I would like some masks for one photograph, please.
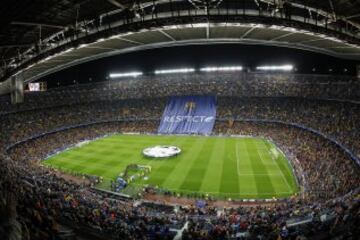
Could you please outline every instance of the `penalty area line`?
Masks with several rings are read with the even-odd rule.
[[[290,191],[283,191],[279,192],[279,191],[269,193],[267,192],[255,192],[257,193],[251,192],[246,192],[232,193],[222,192],[204,191],[199,191],[184,189],[177,189],[163,187],[167,190],[179,193],[191,193],[210,194],[214,194],[233,195],[240,195],[238,196],[245,195],[274,195],[276,196],[278,194],[291,194],[294,192]],[[144,186],[140,184],[132,183],[133,185],[142,186]]]
[[[273,161],[280,172],[282,174],[278,174],[281,175],[283,180],[287,186],[287,188],[291,191],[289,192],[293,192],[292,189],[284,175],[284,174],[280,167],[279,168],[278,162],[271,157],[270,157],[272,161]],[[264,162],[263,159],[262,152],[260,151],[258,151],[258,153],[262,161],[263,162]],[[271,150],[267,149],[268,152]],[[255,144],[258,145],[258,143]]]

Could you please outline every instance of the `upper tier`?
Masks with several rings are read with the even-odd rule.
[[[132,99],[162,97],[177,95],[206,95],[225,96],[248,97],[300,97],[305,98],[349,100],[356,101],[360,99],[360,80],[346,76],[315,75],[309,74],[305,75],[301,74],[253,73],[238,72],[236,73],[193,73],[195,74],[144,76],[140,77],[106,81],[96,83],[75,85],[48,90],[47,92],[29,92],[25,94],[25,102],[20,105],[12,106],[10,103],[10,97],[6,96],[0,97],[0,113],[3,113],[45,107],[106,100]]]

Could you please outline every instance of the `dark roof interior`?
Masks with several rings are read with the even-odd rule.
[[[23,48],[27,48],[36,42],[41,38],[45,38],[67,26],[75,24],[75,22],[93,18],[103,13],[116,9],[118,8],[106,0],[2,0],[0,3],[1,28],[0,29],[0,56],[7,58],[11,57]]]
[[[145,3],[151,4],[157,1],[149,0],[140,0],[136,1],[124,0],[2,0],[0,3],[0,47],[1,65],[11,58],[18,56],[21,52],[45,38],[57,32],[66,27],[71,28],[77,22],[93,19],[102,14],[111,11],[121,9],[134,9],[138,8]],[[360,0],[289,0],[287,2],[308,6],[316,9],[320,9],[330,13],[336,18],[340,18],[349,20],[360,26]],[[286,2],[286,0],[235,0],[235,2],[230,0],[184,0],[185,4],[191,4],[195,7],[200,7],[206,5],[206,1],[212,4],[239,4],[240,1],[246,4],[255,4],[261,9],[268,8],[275,2]]]

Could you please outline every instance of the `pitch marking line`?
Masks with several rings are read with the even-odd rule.
[[[238,175],[241,176],[281,176],[281,174],[267,174],[269,173],[262,174],[248,173],[242,173]]]
[[[50,164],[54,162],[54,161],[58,163],[65,163],[69,165],[82,166],[88,165],[89,163],[89,159],[84,158],[82,159],[76,158],[76,156],[72,157],[59,157],[56,159],[52,159],[51,162],[49,161],[48,160],[44,160],[45,162],[48,161],[47,163],[49,163],[50,162]],[[92,166],[108,167],[104,165],[105,164],[103,163],[108,161],[98,162],[93,162],[93,160],[90,160]],[[111,162],[110,160],[109,162]]]
[[[270,159],[274,162],[275,162],[277,167],[281,174],[279,175],[281,175],[289,190],[292,192],[292,189],[285,177],[277,162],[278,161],[276,161],[272,158]],[[258,152],[260,157],[263,162],[263,158],[262,153],[261,154],[259,150]],[[257,145],[258,145],[258,143],[254,143]],[[269,149],[268,150],[269,152]]]
[[[163,188],[169,191],[172,191],[180,193],[182,192],[193,193],[199,193],[204,194],[208,193],[209,194],[215,194],[232,195],[266,195],[287,194],[292,193],[292,191],[288,191],[278,192],[279,191],[268,193],[261,193],[247,192],[235,193],[217,192],[199,191],[183,189],[178,189],[167,188],[165,187]],[[142,186],[144,185],[132,183],[133,185]]]
[[[241,175],[239,167],[240,163],[239,165],[238,149],[238,144],[236,141],[235,148],[236,155],[237,161],[237,171],[239,177]]]

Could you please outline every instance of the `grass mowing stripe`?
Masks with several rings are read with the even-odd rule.
[[[248,155],[250,156],[251,166],[253,170],[254,174],[255,173],[260,170],[262,171],[260,172],[267,172],[267,168],[266,167],[263,163],[261,158],[256,147],[255,148],[257,139],[256,140],[250,139],[252,140],[246,141],[246,146],[249,153],[249,149],[253,149],[252,154]],[[257,188],[257,193],[273,193],[272,195],[268,195],[269,198],[273,197],[276,193],[272,184],[270,177],[266,174],[267,175],[260,176],[256,175],[255,178],[256,190]]]
[[[150,176],[150,181],[147,183],[154,185],[162,186],[165,181],[171,173],[175,169],[177,164],[179,164],[180,160],[179,161],[178,156],[177,156],[170,159],[156,160],[157,159],[151,160],[151,163],[157,162],[160,163],[156,165],[156,168],[153,168],[151,173]],[[182,149],[183,144],[186,140],[186,138],[172,138],[172,140],[169,144],[178,146]]]
[[[276,193],[284,193],[284,192],[289,194],[292,192],[289,188],[283,174],[276,164],[275,165],[276,169],[274,170],[273,168],[272,172],[276,175],[270,178],[271,180],[272,186],[273,186]],[[275,163],[275,162],[268,153],[269,152],[263,152],[259,153],[259,154],[263,160],[264,161],[271,161]]]
[[[237,161],[236,167],[238,175],[239,176],[241,175],[240,168],[240,162],[239,164],[240,160],[238,150],[238,144],[239,143],[235,142],[235,149],[236,163]]]
[[[214,141],[215,147],[214,147],[208,151],[211,151],[211,155],[209,156],[209,160],[206,167],[206,171],[202,181],[202,184],[200,188],[202,193],[208,193],[215,192],[219,193],[221,180],[223,162],[223,158],[225,151],[225,138],[218,138]]]
[[[192,161],[190,170],[188,172],[180,188],[183,189],[189,189],[194,191],[197,192],[200,190],[206,170],[207,170],[208,162],[211,155],[211,153],[208,149],[213,149],[215,141],[206,141],[202,147],[197,160]]]
[[[124,158],[123,157],[119,163],[119,167],[120,165],[121,167],[117,173],[118,174],[112,175],[112,178],[115,178],[120,172],[124,172],[126,168],[129,164],[136,163],[141,163],[141,159],[143,158],[141,145],[135,144],[133,144],[133,152],[129,154],[126,155],[126,159]],[[119,142],[118,145],[119,149],[127,148],[128,147],[124,146],[124,142]],[[142,137],[138,135],[134,135],[134,139],[142,139]],[[118,152],[116,152],[112,154],[114,157],[115,158],[120,155]],[[163,140],[166,141],[169,139],[167,138],[165,136]],[[152,142],[150,138],[147,143]],[[107,171],[111,173],[114,171],[112,170]],[[130,138],[126,138],[127,141]],[[117,166],[115,165],[109,165],[112,166]],[[122,155],[120,156],[124,157],[124,155]]]
[[[221,192],[234,193],[238,193],[239,195],[239,187],[238,174],[236,168],[236,158],[234,150],[235,145],[235,141],[232,141],[228,139],[226,139],[225,149],[225,153],[223,161],[223,168],[220,189]]]
[[[60,168],[70,173],[74,172],[98,175],[106,179],[112,179],[120,173],[124,171],[126,166],[130,164],[150,165],[152,169],[148,180],[140,179],[130,184],[139,185],[149,184],[177,192],[182,192],[192,196],[194,192],[207,193],[215,197],[248,198],[286,197],[291,195],[283,191],[284,184],[279,169],[283,172],[285,177],[291,185],[296,183],[291,171],[286,164],[285,156],[279,157],[278,166],[271,159],[269,151],[272,147],[267,140],[251,138],[223,137],[184,136],[118,135],[112,135],[66,151],[53,156],[44,161],[44,165],[50,165],[55,168]],[[174,145],[182,148],[182,153],[177,157],[161,160],[151,160],[142,156],[142,150],[146,147],[155,145]],[[275,188],[276,194],[269,186],[269,182]],[[108,189],[105,183],[99,187]],[[259,182],[264,187],[259,189]]]
[[[176,167],[176,171],[180,173],[178,175],[174,174],[169,175],[165,181],[163,186],[170,188],[176,188],[181,189],[181,185],[185,179],[187,175],[187,174],[191,169],[192,161],[194,161],[198,160],[199,154],[207,140],[206,138],[197,138],[192,148],[191,147],[189,151],[182,153],[187,156],[186,157],[182,159]]]
[[[273,156],[270,155],[270,150],[272,148],[276,147],[271,145],[269,150],[264,153],[263,152],[260,156],[262,160],[263,159],[265,158],[264,155],[266,155],[266,159],[270,160],[270,161],[274,162],[281,176],[282,182],[282,184],[278,184],[278,188],[282,189],[279,191],[284,192],[285,192],[283,186],[286,186],[289,193],[292,193],[293,191],[291,186],[289,185],[288,180],[285,176],[283,170],[280,168],[278,163],[282,160],[281,155],[276,158],[278,159],[273,159]],[[265,146],[266,146],[265,142],[261,142],[263,143],[257,143]],[[275,180],[275,179],[276,178],[272,179]]]
[[[240,177],[239,176],[240,181],[239,186],[240,192],[241,194],[246,193],[251,193],[243,197],[252,198],[257,195],[258,191],[256,184],[255,174],[252,169],[251,166],[251,159],[250,159],[248,151],[244,141],[238,140],[237,143],[239,147],[238,150],[239,150],[241,154],[240,155]]]
[[[293,173],[291,164],[289,162],[286,158],[283,152],[279,150],[280,154],[279,159],[280,157],[280,161],[278,161],[279,165],[280,170],[281,169],[289,183],[293,192],[299,191],[298,190],[298,188],[294,173]],[[274,143],[267,142],[266,144],[268,144],[272,146],[277,148]]]

